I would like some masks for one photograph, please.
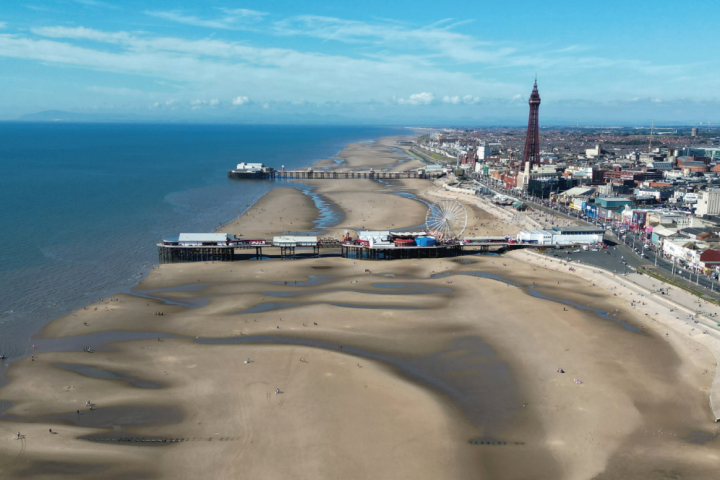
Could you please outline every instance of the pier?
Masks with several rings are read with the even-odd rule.
[[[368,171],[350,171],[346,172],[330,171],[296,170],[291,170],[287,171],[283,170],[250,171],[240,170],[228,170],[228,177],[233,179],[254,180],[307,180],[328,179],[332,180],[339,179],[434,179],[444,175],[444,172],[436,171],[431,172],[423,171],[390,171],[378,172],[370,170]]]
[[[224,246],[190,246],[157,244],[160,264],[212,261],[228,262],[249,259],[260,260],[269,253],[266,249],[273,249],[276,257],[285,260],[320,256],[321,251],[339,250],[342,258],[373,260],[415,259],[456,257],[463,255],[519,248],[542,248],[536,244],[484,243],[469,244],[460,242],[455,244],[439,245],[424,247],[418,246],[398,247],[391,245],[368,246],[363,244],[310,240],[298,242],[285,240],[274,241],[256,240],[235,243]],[[239,256],[250,253],[244,259]]]
[[[274,257],[283,260],[288,260],[320,256],[321,251],[338,250],[342,258],[365,260],[380,260],[442,258],[527,248],[546,249],[555,247],[536,243],[521,243],[505,240],[501,237],[469,237],[436,244],[434,238],[430,245],[421,242],[422,237],[416,234],[417,242],[407,239],[412,233],[394,233],[391,241],[378,241],[378,236],[369,241],[359,236],[357,240],[350,239],[349,234],[342,240],[303,235],[299,236],[286,235],[275,237],[271,240],[263,239],[244,239],[223,233],[203,234],[182,234],[178,237],[170,237],[157,244],[160,264],[212,261],[230,262],[249,259],[262,260],[268,252],[263,249],[272,249]],[[564,244],[561,249],[569,249],[581,247],[588,243]],[[362,234],[371,236],[387,232],[365,232]]]

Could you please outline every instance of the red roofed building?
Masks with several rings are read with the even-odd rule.
[[[703,268],[710,269],[720,265],[720,250],[707,249],[699,255],[700,264]]]

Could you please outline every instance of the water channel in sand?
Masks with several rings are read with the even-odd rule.
[[[455,339],[451,344],[429,355],[416,356],[374,351],[356,346],[335,344],[314,339],[267,335],[209,338],[199,337],[192,339],[199,345],[236,345],[253,344],[298,345],[336,351],[381,362],[395,369],[400,374],[445,396],[462,411],[469,421],[482,430],[482,437],[467,440],[476,444],[522,443],[523,439],[502,438],[502,433],[513,420],[524,404],[517,394],[515,384],[508,367],[482,339],[472,336]],[[81,351],[87,347],[97,351],[112,350],[112,343],[154,338],[163,339],[190,339],[182,336],[142,332],[107,331],[86,335],[61,338],[38,338],[34,340],[38,352]],[[444,278],[454,275],[466,275],[498,281],[526,290],[528,294],[550,301],[557,302],[587,311],[602,319],[619,323],[627,330],[638,333],[642,331],[599,310],[547,295],[530,286],[524,286],[493,273],[472,271],[468,272],[444,272],[433,274],[431,278]],[[418,283],[416,277],[412,281],[392,283],[379,281],[371,285],[378,290],[351,290],[369,294],[389,295],[406,294],[449,293],[450,288]],[[57,368],[69,369],[86,376],[127,382],[138,388],[163,388],[159,384],[135,378],[127,374],[91,366],[71,364],[57,364]],[[211,284],[205,283],[143,291],[143,297],[156,299],[172,304],[178,303],[163,298],[162,293],[185,292],[200,292]],[[241,313],[251,313],[314,303],[275,303],[260,304]],[[312,287],[330,283],[335,277],[331,275],[313,276],[307,280],[286,285]],[[328,291],[340,291],[344,289],[327,289],[318,291],[284,292],[262,292],[267,295],[286,296],[304,295]],[[123,425],[127,412],[110,412],[104,422],[115,425]],[[87,440],[105,441],[119,438],[98,433]],[[349,308],[369,308],[368,306],[336,304]],[[6,402],[0,408],[0,415],[12,405]],[[58,420],[71,421],[71,412]],[[194,299],[185,306],[195,307],[199,305]],[[401,278],[383,274],[384,278]],[[284,286],[284,282],[271,282]],[[387,309],[398,307],[374,307]]]

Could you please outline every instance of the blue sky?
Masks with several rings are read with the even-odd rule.
[[[720,66],[717,35],[720,13],[718,2],[620,1],[503,1],[443,2],[419,0],[343,2],[291,1],[201,1],[31,0],[5,3],[0,11],[0,119],[6,120],[44,110],[63,110],[106,117],[164,121],[231,122],[298,120],[382,123],[522,124],[527,114],[527,101],[536,73],[542,98],[541,117],[546,123],[621,124],[720,122]]]

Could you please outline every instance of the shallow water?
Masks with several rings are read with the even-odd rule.
[[[160,301],[167,305],[174,305],[189,308],[199,308],[205,306],[209,303],[208,299],[201,296],[193,297],[186,297],[182,300],[174,300],[157,294],[177,292],[199,292],[211,285],[215,285],[218,283],[197,283],[164,288],[147,290],[137,288],[133,288],[129,291],[133,296]]]
[[[119,429],[140,426],[147,426],[177,423],[183,420],[182,412],[171,406],[114,406],[104,407],[98,404],[97,409],[91,410],[84,406],[77,414],[75,410],[62,413],[35,417],[25,417],[6,414],[0,415],[0,420],[7,421],[15,421],[29,423],[48,423],[52,425],[71,425],[90,428],[114,428]]]
[[[338,211],[302,184],[265,181],[236,181],[228,179],[226,172],[240,161],[260,161],[275,167],[300,168],[336,154],[349,142],[399,133],[398,129],[367,127],[314,127],[198,125],[38,124],[4,122],[0,124],[0,167],[4,173],[0,178],[0,244],[0,342],[0,352],[16,358],[27,350],[30,336],[51,320],[111,294],[125,292],[142,278],[148,268],[158,262],[155,243],[164,236],[187,232],[211,231],[241,214],[266,192],[278,186],[297,188],[309,195],[322,211],[317,227],[323,229],[342,219]]]
[[[391,289],[391,291],[363,290],[359,289],[341,288],[324,289],[307,291],[291,292],[280,291],[273,292],[267,291],[259,294],[277,297],[291,297],[305,295],[322,293],[343,292],[357,293],[375,295],[401,295],[432,294],[445,294],[453,292],[450,288],[441,287],[416,283],[372,283],[373,287],[385,289]]]
[[[354,304],[334,302],[269,302],[256,305],[248,309],[233,313],[236,314],[252,314],[278,310],[286,310],[295,307],[313,305],[330,305],[338,307],[358,309],[381,310],[416,310],[423,307],[405,306],[380,305]],[[314,292],[305,292],[309,294]]]
[[[160,388],[163,386],[158,383],[140,379],[118,372],[103,369],[91,365],[73,364],[55,364],[54,366],[58,368],[75,372],[88,377],[100,379],[115,380],[119,380],[127,382],[136,387],[143,388]]]

